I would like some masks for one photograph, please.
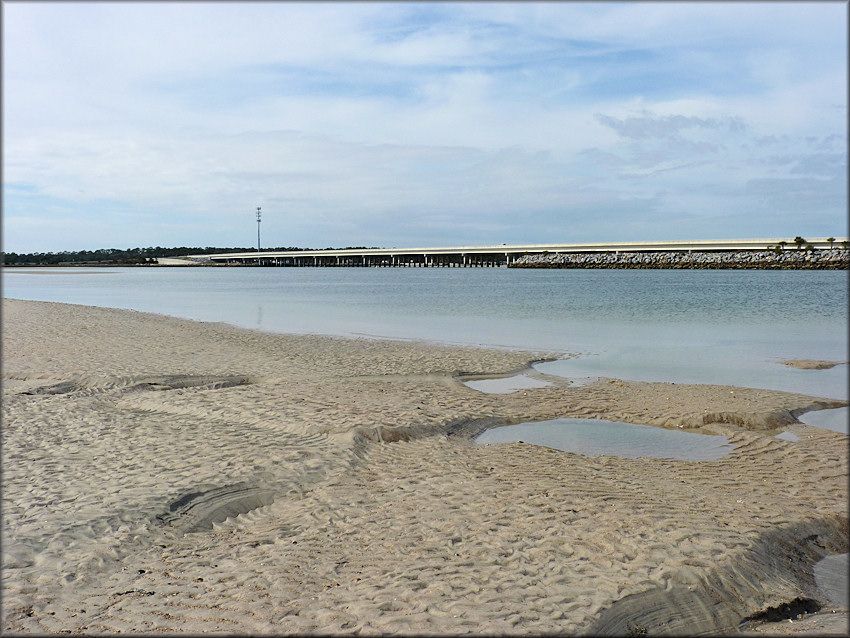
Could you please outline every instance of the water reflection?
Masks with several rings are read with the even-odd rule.
[[[630,458],[661,458],[690,461],[715,461],[725,456],[733,449],[725,437],[670,430],[650,426],[591,419],[573,419],[565,418],[535,423],[527,423],[490,429],[481,434],[475,441],[480,444],[508,443],[521,441],[589,456],[613,455]]]

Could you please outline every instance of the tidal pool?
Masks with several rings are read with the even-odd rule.
[[[845,434],[850,434],[850,427],[848,427],[848,421],[850,421],[850,407],[841,408],[818,410],[805,413],[797,419],[807,425],[831,430]]]
[[[785,431],[775,436],[776,439],[778,439],[790,442],[797,442],[801,439],[796,435],[790,432]]]
[[[715,461],[725,456],[733,449],[726,437],[671,430],[650,426],[592,419],[565,418],[535,423],[526,423],[489,429],[474,439],[479,444],[511,443],[519,441],[589,456],[611,455],[632,458],[647,457],[691,461]]]
[[[465,381],[464,384],[473,389],[486,393],[503,394],[525,389],[531,389],[551,386],[553,384],[533,378],[523,374],[509,377]]]
[[[814,565],[814,573],[816,584],[827,596],[834,605],[846,608],[850,603],[850,595],[848,595],[848,582],[847,578],[850,554],[845,553],[826,557]]]

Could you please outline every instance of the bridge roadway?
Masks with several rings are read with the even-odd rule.
[[[423,267],[465,267],[510,265],[517,258],[527,254],[552,253],[635,252],[762,251],[785,242],[785,249],[797,249],[793,239],[781,239],[705,240],[693,241],[518,245],[506,245],[469,247],[336,249],[295,251],[273,251],[230,253],[187,256],[188,260],[199,263],[250,264],[269,266],[313,266],[317,267],[348,266]],[[806,241],[816,249],[830,248],[830,244],[825,237]],[[838,248],[846,238],[833,240],[832,245]]]

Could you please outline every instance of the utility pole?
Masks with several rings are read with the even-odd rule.
[[[261,212],[261,208],[257,206],[256,213],[256,219],[258,226],[258,254],[261,250],[260,237],[260,232]],[[259,254],[258,256],[258,264],[259,262]]]

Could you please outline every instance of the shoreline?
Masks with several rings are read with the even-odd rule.
[[[822,611],[809,616],[847,621],[846,608],[836,608],[815,585],[812,567],[824,555],[848,552],[847,436],[798,423],[796,416],[810,409],[846,406],[847,402],[767,390],[601,380],[578,387],[552,376],[552,386],[498,395],[479,392],[463,385],[462,378],[504,375],[526,367],[542,353],[312,335],[282,335],[123,310],[3,299],[4,630],[21,633],[144,631],[283,633],[581,633],[642,626],[673,631],[728,631],[758,614],[799,598],[815,601]],[[697,462],[581,456],[525,444],[475,446],[470,434],[487,426],[572,416],[609,419],[727,436],[735,450],[719,461]],[[797,443],[773,438],[781,429],[795,433]]]

